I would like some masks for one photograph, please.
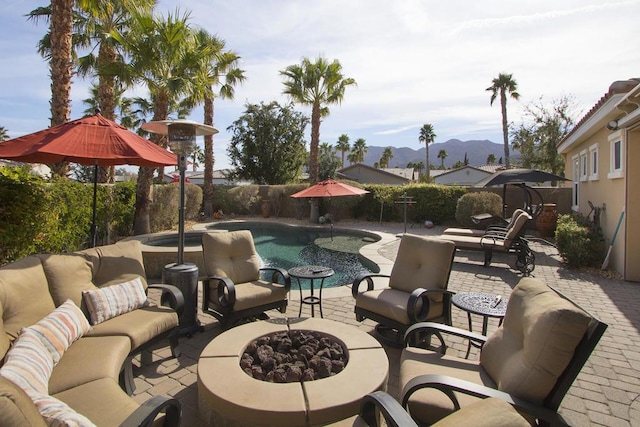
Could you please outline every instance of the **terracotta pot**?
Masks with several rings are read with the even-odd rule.
[[[268,200],[264,200],[261,204],[261,209],[262,215],[264,218],[268,218],[270,215],[270,203]]]
[[[543,237],[553,237],[555,233],[556,225],[557,225],[558,213],[556,208],[556,204],[552,203],[547,204],[543,204],[543,208],[536,220],[536,227],[539,233]]]

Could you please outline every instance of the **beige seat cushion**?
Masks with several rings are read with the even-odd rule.
[[[408,326],[412,323],[408,317],[407,310],[410,293],[395,289],[387,288],[380,290],[375,290],[359,293],[356,297],[356,306],[360,308],[380,315]],[[429,312],[425,320],[434,320],[442,317],[444,304],[441,302],[435,302],[431,301],[429,307]],[[417,307],[418,313],[421,307]]]
[[[481,353],[480,363],[497,383],[499,389],[533,402],[541,402],[549,393],[573,356],[576,347],[586,332],[591,317],[569,301],[561,297],[539,280],[532,278],[522,278],[510,296],[504,321],[502,327],[489,337]]]
[[[236,296],[236,301],[233,307],[233,311],[239,311],[284,300],[287,296],[287,291],[285,287],[281,285],[276,285],[266,281],[260,280],[235,284]],[[214,306],[218,306],[217,301],[217,292],[213,289],[210,295],[210,300]]]
[[[501,239],[483,238],[482,236],[452,235],[448,235],[443,237],[454,243],[457,248],[466,249],[472,249],[479,250],[483,249],[506,250],[509,248],[505,245],[505,241]]]
[[[53,373],[49,380],[49,393],[53,394],[101,378],[109,378],[117,380],[122,367],[131,349],[129,340],[123,336],[99,337],[90,337],[84,336],[69,347],[60,361],[53,369]]]
[[[131,350],[134,350],[160,334],[170,330],[178,326],[178,316],[174,310],[170,308],[162,306],[149,306],[147,307],[139,308],[106,321],[92,327],[92,330],[85,336],[94,337],[116,335],[128,337],[130,341]]]
[[[455,245],[449,241],[430,237],[405,234],[402,238],[389,280],[389,287],[398,290],[410,293],[417,288],[432,289],[446,289],[450,272]],[[442,301],[442,294],[433,294],[428,297],[433,301]]]
[[[140,406],[120,388],[115,380],[105,378],[93,381],[53,395],[68,405],[73,409],[86,417],[98,426],[118,426]]]
[[[399,379],[401,390],[412,379],[420,375],[432,374],[445,375],[495,388],[495,384],[487,374],[479,368],[479,362],[475,360],[468,360],[440,354],[432,351],[409,347],[402,350]],[[409,402],[409,412],[415,417],[426,423],[430,424],[448,415],[455,410],[450,400],[441,391],[424,389],[413,394]],[[456,393],[462,408],[479,400],[480,399],[461,393]]]
[[[21,388],[4,378],[0,377],[0,427],[45,427],[46,423],[29,397]]]
[[[260,263],[258,255],[256,251],[250,230],[238,230],[240,231],[209,233],[203,234],[202,240],[204,263],[207,276],[227,277],[235,283],[242,283],[254,281],[259,279],[259,274]]]
[[[487,398],[462,408],[433,425],[433,427],[458,427],[463,426],[486,427],[529,427],[536,424],[530,422],[511,405],[500,399],[496,398]]]
[[[2,317],[6,333],[13,339],[17,337],[21,328],[35,324],[55,309],[56,305],[49,292],[48,283],[39,258],[35,256],[30,256],[0,268],[0,305],[2,305]],[[0,347],[4,348],[7,340],[3,339],[0,343]]]

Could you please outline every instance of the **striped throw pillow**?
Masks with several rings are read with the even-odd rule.
[[[138,308],[148,305],[147,298],[141,278],[137,278],[130,281],[119,284],[104,287],[97,290],[83,291],[82,295],[90,315],[92,325],[96,325],[112,318],[131,311]]]
[[[64,353],[72,343],[81,337],[91,329],[91,326],[83,313],[70,298],[47,316],[27,329],[33,330],[51,354],[53,358],[54,365],[57,364]]]
[[[48,394],[48,384],[54,365],[53,359],[51,355],[35,332],[27,328],[23,328],[20,334],[6,355],[4,364],[0,369],[0,376],[1,376],[12,382],[25,391],[27,395],[31,398],[37,393],[41,393]]]
[[[32,398],[39,412],[49,426],[62,427],[95,427],[95,424],[87,418],[74,410],[65,403],[54,397],[44,394],[37,394]]]

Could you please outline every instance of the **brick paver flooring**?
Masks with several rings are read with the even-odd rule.
[[[536,254],[536,267],[533,276],[544,280],[609,325],[607,331],[562,403],[560,411],[571,424],[578,426],[627,426],[640,425],[640,332],[640,284],[604,278],[563,268],[555,247],[535,242],[532,246]],[[197,363],[200,352],[221,330],[214,318],[199,311],[199,317],[205,331],[181,339],[182,355],[177,359],[171,358],[168,347],[161,347],[136,358],[134,372],[136,388],[134,398],[141,403],[153,395],[175,396],[183,405],[183,426],[200,426],[197,404]],[[483,268],[481,252],[457,252],[448,288],[454,292],[468,291],[485,292],[507,296],[520,278],[520,274],[511,268],[513,256],[496,254],[491,267]],[[326,318],[342,322],[372,333],[375,323],[369,320],[358,323],[353,313],[353,299],[347,291],[337,298],[328,291],[323,299],[323,311]],[[387,261],[395,258],[399,242],[392,234],[404,231],[402,223],[382,226],[367,224],[358,228],[392,233],[391,238],[376,251]],[[386,348],[390,364],[388,392],[398,397],[398,370],[400,349]],[[296,290],[290,294],[287,313],[291,316],[298,315],[299,295]],[[453,307],[454,326],[468,328],[466,313]],[[468,345],[461,340],[447,339],[452,351],[458,351],[462,357]],[[409,233],[438,235],[443,230],[411,228]],[[474,316],[474,331],[481,331],[481,317]],[[489,335],[497,326],[497,320],[489,320]],[[281,316],[276,311],[267,313],[273,317]],[[303,307],[303,316],[308,314],[309,307]],[[477,356],[477,350],[472,350],[472,357]]]

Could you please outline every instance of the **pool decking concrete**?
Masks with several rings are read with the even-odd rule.
[[[640,425],[640,289],[640,284],[607,278],[563,268],[555,247],[535,242],[532,247],[536,255],[536,268],[532,275],[545,281],[575,301],[585,309],[609,325],[602,339],[563,401],[559,412],[574,426],[629,426]],[[181,340],[182,354],[178,359],[171,358],[169,347],[161,347],[136,358],[134,372],[136,388],[134,398],[141,403],[153,395],[173,396],[183,403],[183,427],[200,426],[197,405],[197,362],[202,349],[222,331],[214,318],[199,311],[199,317],[205,331]],[[479,252],[457,252],[448,288],[456,292],[470,291],[485,292],[507,296],[521,277],[520,273],[510,268],[515,257],[497,254],[490,268],[482,267],[483,254]],[[404,224],[353,223],[340,223],[336,225],[382,232],[383,240],[364,249],[364,254],[380,263],[383,270],[391,268],[400,242],[396,235],[404,231]],[[327,289],[323,294],[323,312],[325,317],[359,328],[372,334],[375,323],[369,320],[360,323],[355,320],[351,290],[347,286],[336,289]],[[398,397],[398,368],[401,349],[385,348],[390,361],[389,393]],[[296,316],[299,308],[299,296],[297,289],[290,294],[287,315]],[[467,329],[467,314],[453,307],[453,325]],[[458,351],[463,358],[467,348],[466,341],[447,339],[451,351]],[[408,233],[432,235],[440,235],[442,228],[426,229],[417,227],[407,228]],[[474,331],[481,330],[481,317],[474,316]],[[497,321],[493,318],[489,322],[489,334],[497,327]],[[309,307],[303,307],[303,316],[309,316]],[[274,310],[269,315],[274,317],[283,316]],[[478,355],[472,351],[471,357]]]

